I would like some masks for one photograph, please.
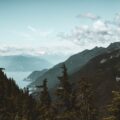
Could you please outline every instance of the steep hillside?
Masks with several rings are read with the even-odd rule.
[[[103,115],[104,106],[105,106],[111,101],[112,97],[112,91],[120,89],[120,50],[115,50],[115,51],[107,53],[102,54],[92,59],[80,70],[70,76],[71,81],[75,83],[80,80],[84,78],[84,80],[88,80],[93,84],[94,88],[95,89],[97,94],[96,99],[96,103]]]
[[[33,119],[39,120],[37,119],[38,115],[36,113],[36,102],[29,93],[28,89],[23,89],[25,90],[19,89],[19,88],[16,84],[14,80],[12,79],[7,78],[7,77],[4,72],[0,69],[0,120],[35,120]]]
[[[35,71],[31,73],[28,77],[23,80],[28,81],[30,81],[31,82],[35,80],[39,77],[41,76],[46,72],[47,72],[48,69],[44,69],[40,71]]]
[[[103,53],[108,53],[115,50],[120,48],[120,44],[118,41],[117,43],[113,43],[109,46],[107,48],[97,47],[96,47],[91,50],[86,50],[77,54],[76,54],[72,56],[64,62],[68,70],[68,74],[70,75],[79,70],[90,60],[95,57]],[[30,84],[29,87],[32,87],[38,85],[36,84],[41,84],[44,79],[47,78],[48,80],[48,84],[49,88],[51,88],[55,86],[55,83],[56,85],[58,81],[57,76],[61,75],[61,71],[60,66],[63,64],[61,63],[57,65],[50,69],[45,73],[43,75],[39,77]]]
[[[73,73],[73,72],[78,70],[92,58],[99,54],[104,52],[104,48],[95,48],[92,50],[86,50],[69,58],[69,59],[65,61],[65,65],[67,66],[68,72],[69,74]],[[62,74],[62,72],[61,68],[60,68],[63,63],[60,63],[58,64],[52,68],[47,71],[46,73],[39,77],[32,83],[29,85],[29,87],[34,86],[38,84],[41,84],[44,79],[47,78],[48,80],[48,84],[50,88],[54,87],[55,83],[56,85],[58,80],[57,77],[58,76]]]

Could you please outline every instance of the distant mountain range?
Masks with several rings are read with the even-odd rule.
[[[52,64],[46,60],[39,57],[27,55],[14,55],[12,56],[0,56],[0,67],[2,67],[6,69],[8,71],[25,71],[23,72],[27,71],[43,70],[42,69],[53,67],[52,66]]]
[[[48,86],[49,88],[53,88],[58,82],[58,81],[57,77],[61,75],[62,73],[61,65],[64,63],[65,63],[66,67],[67,67],[69,76],[70,76],[75,73],[82,69],[87,63],[95,57],[105,53],[108,54],[118,49],[120,49],[120,42],[118,42],[110,44],[107,48],[100,47],[96,47],[91,50],[85,50],[79,53],[72,56],[65,61],[66,62],[61,63],[58,64],[53,67],[45,72],[44,74],[40,76],[36,76],[36,77],[33,81],[28,87],[33,87],[37,85],[42,83],[42,82],[46,77],[48,80]]]
[[[28,77],[23,80],[31,82],[30,81],[32,82],[37,79],[37,78],[41,76],[46,72],[47,72],[48,69],[44,69],[40,71],[35,71],[31,73]]]

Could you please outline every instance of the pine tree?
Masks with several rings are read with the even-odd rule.
[[[118,91],[114,91],[112,92],[113,96],[112,103],[109,105],[108,105],[107,109],[108,113],[108,117],[105,117],[104,120],[120,120],[120,92]]]
[[[76,97],[75,92],[71,83],[70,83],[68,75],[66,66],[65,65],[64,63],[61,68],[63,69],[62,76],[60,76],[58,77],[59,81],[60,82],[58,87],[56,91],[57,98],[56,102],[57,100],[57,104],[56,104],[58,111],[58,115],[56,116],[58,120],[60,119],[61,120],[61,119],[64,120],[70,120],[75,119],[75,112],[74,105],[75,99]]]
[[[76,103],[76,107],[78,115],[80,120],[96,120],[97,118],[96,119],[97,115],[97,110],[94,104],[95,100],[95,92],[94,92],[90,83],[84,79],[82,79],[81,81],[80,79],[79,86],[77,94],[78,95]]]
[[[47,83],[47,79],[43,80],[43,85],[40,86],[36,86],[39,88],[40,92],[40,102],[38,103],[40,116],[39,117],[40,120],[54,120],[54,112],[52,108],[52,104],[51,97],[48,90]]]
[[[0,120],[33,120],[38,117],[36,116],[35,118],[35,109],[36,103],[34,99],[29,95],[27,90],[25,91],[24,91],[18,87],[13,79],[8,79],[7,77],[1,69],[0,70]]]
[[[46,106],[49,107],[51,103],[51,98],[48,90],[47,83],[47,79],[46,79],[44,80],[43,81],[43,85],[37,87],[41,88],[40,89],[40,103],[42,106]]]
[[[62,67],[61,67],[63,70],[63,75],[58,77],[58,78],[60,82],[60,83],[57,89],[56,93],[58,97],[61,101],[61,105],[62,103],[63,105],[65,108],[66,109],[70,109],[71,105],[71,100],[72,90],[71,85],[68,78],[67,68],[66,67],[64,63]]]

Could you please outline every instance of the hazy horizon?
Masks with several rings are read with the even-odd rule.
[[[120,23],[120,10],[119,6],[120,2],[119,0],[114,1],[112,0],[105,0],[107,1],[101,0],[102,1],[96,0],[90,0],[92,1],[86,0],[87,1],[81,0],[74,0],[76,1],[68,0],[62,0],[58,1],[54,0],[24,0],[18,1],[20,0],[0,0],[0,13],[1,19],[0,26],[0,41],[1,45],[0,50],[0,55],[12,55],[25,54],[43,56],[61,56],[61,59],[65,59],[71,55],[81,51],[85,49],[90,49],[96,46],[102,46],[104,47],[113,42],[119,41]]]

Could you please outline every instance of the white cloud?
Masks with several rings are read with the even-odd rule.
[[[83,13],[85,14],[80,14],[76,17],[81,18],[85,18],[93,20],[97,20],[100,19],[100,16],[97,16],[92,13]]]
[[[72,45],[68,45],[69,43],[67,45],[67,41],[66,44],[62,45],[64,44],[52,46],[43,46],[35,48],[35,47],[30,46],[26,47],[28,46],[21,47],[23,46],[1,46],[0,51],[0,56],[13,55],[20,55],[24,54],[29,55],[41,56],[48,55],[69,55],[74,52],[77,52],[78,48],[76,48],[75,49],[76,45],[70,46]]]
[[[36,55],[44,55],[45,53],[45,51],[41,49],[37,49],[29,47],[25,47],[13,46],[2,46],[0,49],[0,55],[5,55],[3,56],[8,55],[14,55],[23,54]]]
[[[100,20],[98,20],[93,23],[93,28],[95,31],[99,31],[101,32],[104,31],[102,32],[107,31],[107,29],[108,29],[106,24],[102,21]]]
[[[74,28],[68,33],[60,33],[56,38],[56,32],[53,30],[47,29],[49,30],[43,30],[36,28],[33,27],[29,25],[27,28],[27,30],[29,29],[30,30],[25,33],[21,32],[17,33],[18,35],[22,36],[26,39],[30,40],[31,39],[31,41],[29,41],[29,44],[27,44],[28,42],[27,40],[26,44],[22,47],[16,46],[4,46],[0,48],[0,55],[1,55],[23,54],[40,55],[54,54],[70,55],[81,51],[85,49],[90,49],[96,46],[106,46],[110,43],[113,42],[120,41],[120,18],[120,14],[116,14],[114,19],[112,20],[103,20],[98,17],[91,14],[87,14],[85,18],[89,18],[93,20],[90,25],[86,24],[78,25],[78,26]],[[28,46],[27,45],[33,45],[31,46],[25,47]],[[33,43],[37,43],[37,45],[35,44]]]
[[[27,27],[30,31],[35,32],[36,32],[36,29],[30,25]]]
[[[94,21],[93,21],[91,25],[81,25],[76,27],[72,30],[71,31],[70,33],[64,33],[61,37],[66,40],[71,41],[77,45],[78,45],[83,48],[84,45],[87,48],[91,48],[97,46],[106,46],[112,42],[115,42],[120,41],[120,14],[116,14],[114,19],[110,21],[106,20],[105,21],[101,19],[94,19],[98,17],[96,17],[91,15],[92,14],[87,14],[86,17],[91,18],[96,20]]]
[[[120,28],[120,13],[116,13],[114,18],[112,22],[113,24],[119,26]]]

